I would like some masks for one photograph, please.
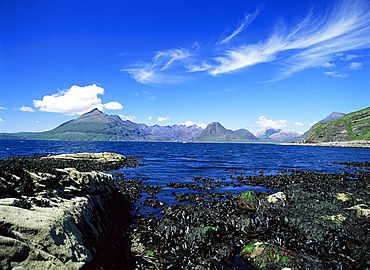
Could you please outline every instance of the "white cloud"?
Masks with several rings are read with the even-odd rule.
[[[104,108],[108,110],[119,110],[123,109],[123,107],[119,102],[114,101],[104,104]]]
[[[4,107],[0,107],[0,110],[6,110],[8,109]]]
[[[301,19],[294,18],[294,24],[289,25],[281,23],[275,26],[273,31],[265,38],[249,44],[244,30],[251,24],[260,13],[259,9],[252,14],[246,15],[233,32],[215,45],[200,49],[198,44],[191,49],[171,49],[155,53],[150,62],[139,63],[121,70],[128,73],[138,82],[146,84],[179,83],[189,78],[185,74],[197,72],[205,72],[210,75],[215,76],[221,74],[235,72],[258,64],[274,62],[281,69],[275,80],[284,79],[295,73],[305,70],[319,67],[330,68],[335,68],[334,60],[340,60],[349,61],[358,57],[354,54],[347,54],[358,50],[370,48],[370,5],[368,0],[344,0],[332,2],[333,6],[328,7],[327,11],[318,6]],[[344,77],[349,75],[337,72],[325,73],[334,77]],[[238,45],[233,46],[231,41],[238,35]]]
[[[1,118],[0,117],[0,122],[5,122],[5,120]]]
[[[357,58],[358,56],[357,55],[353,55],[349,54],[350,55],[347,55],[343,57],[339,58],[342,60],[346,61],[350,61]]]
[[[35,121],[36,125],[37,124],[41,123],[39,121]]]
[[[213,66],[204,62],[203,62],[199,65],[197,65],[193,63],[189,64],[186,66],[187,72],[197,72],[206,71],[212,68]]]
[[[68,89],[63,90],[59,90],[57,94],[46,95],[40,100],[34,100],[33,102],[35,107],[44,112],[52,112],[65,114],[70,115],[80,115],[89,111],[96,108],[102,111],[104,108],[112,110],[115,109],[122,109],[122,105],[115,101],[104,104],[103,105],[102,100],[97,95],[104,95],[105,90],[101,87],[95,84],[86,86],[79,87],[81,86],[74,85]]]
[[[166,121],[170,119],[169,117],[163,117],[159,116],[157,119],[157,121],[161,122]]]
[[[277,129],[282,128],[287,126],[288,122],[286,119],[278,120],[272,120],[268,119],[264,116],[260,116],[256,122],[260,126],[264,128],[268,128],[268,127]]]
[[[173,62],[180,60],[187,59],[190,55],[190,54],[187,50],[181,49],[173,49],[171,50],[158,52],[155,56],[153,60],[155,60],[153,62],[157,65],[161,65],[162,61],[163,62],[161,70],[165,70],[169,68]]]
[[[33,111],[35,110],[30,107],[24,106],[24,105],[20,108],[19,109],[20,111],[27,112],[35,112]]]
[[[239,23],[238,27],[234,30],[232,34],[225,38],[220,42],[217,44],[223,44],[227,43],[233,38],[241,32],[251,24],[255,18],[259,15],[260,11],[260,9],[258,9],[254,12],[256,13],[245,15],[244,19]]]
[[[297,126],[303,127],[305,125],[303,123],[299,122],[295,122],[294,125]]]
[[[320,66],[323,66],[321,67],[328,68],[334,68],[337,66],[333,63],[326,62]]]
[[[133,79],[134,79],[138,82],[145,84],[158,84],[165,83],[174,84],[179,83],[185,80],[184,76],[175,75],[169,70],[178,64],[183,65],[184,63],[188,64],[187,60],[191,55],[189,51],[185,49],[169,49],[171,50],[157,52],[152,59],[152,63],[149,64],[145,63],[139,63],[133,66],[133,68],[125,68],[120,70],[129,73]]]
[[[344,73],[340,73],[336,71],[332,71],[334,72],[324,72],[324,74],[329,76],[334,77],[344,78],[348,76],[348,74]]]
[[[304,127],[310,127],[316,124],[317,122],[318,121],[314,121],[311,123],[306,125],[300,122],[295,122],[294,124],[295,126]]]
[[[362,68],[362,63],[358,62],[351,62],[353,63],[349,63],[348,68],[351,70],[358,70]]]
[[[133,121],[135,118],[136,120],[136,117],[132,115],[127,116],[119,114],[119,116],[122,120],[126,120]]]
[[[299,23],[287,31],[288,27],[277,27],[275,32],[266,40],[255,44],[246,44],[237,48],[228,51],[222,56],[214,59],[219,63],[209,73],[213,75],[235,71],[243,68],[261,63],[275,61],[278,57],[280,62],[284,63],[285,70],[282,74],[282,78],[303,70],[323,65],[333,59],[337,53],[370,47],[370,15],[369,6],[366,1],[353,1],[345,0],[340,4],[336,5],[331,13],[322,15],[312,11]]]
[[[207,127],[207,124],[199,122],[200,123],[196,123],[192,121],[186,121],[180,125],[184,125],[188,127],[191,126],[195,125],[204,129]]]
[[[307,125],[310,127],[318,123],[318,121],[314,121],[311,123]]]
[[[148,120],[152,120],[152,116],[148,116]]]

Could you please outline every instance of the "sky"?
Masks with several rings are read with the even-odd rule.
[[[203,127],[216,120],[229,129],[246,128],[255,134],[268,127],[302,132],[334,111],[348,113],[368,107],[370,103],[370,2],[366,0],[321,1],[299,0],[243,0],[191,0],[183,1],[171,0],[80,1],[0,0],[0,132],[42,131],[50,130],[95,108],[105,113],[148,125],[196,124]]]

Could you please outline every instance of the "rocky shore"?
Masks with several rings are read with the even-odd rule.
[[[298,170],[286,170],[277,175],[242,176],[234,177],[233,187],[245,186],[247,191],[240,194],[203,192],[202,191],[225,186],[221,181],[211,178],[194,178],[195,184],[169,184],[172,188],[183,190],[187,188],[193,192],[171,193],[179,203],[167,205],[156,196],[160,191],[136,181],[136,186],[150,192],[151,196],[141,204],[161,209],[161,216],[155,217],[149,215],[136,215],[134,229],[132,233],[132,250],[137,260],[137,269],[295,269],[369,269],[370,265],[370,163],[344,163],[340,164],[348,168],[343,173],[325,174],[318,172],[305,172]],[[263,186],[271,190],[267,192],[256,192],[250,186]],[[121,185],[125,186],[129,185],[127,181],[122,181]]]
[[[131,158],[109,153],[84,154],[37,157],[14,157],[2,159],[0,163],[0,269],[7,269],[57,269],[119,269],[124,265],[133,268],[135,260],[131,254],[129,238],[127,231],[132,222],[130,214],[131,206],[126,195],[114,186],[113,175],[94,170],[109,170],[140,165],[135,158]]]
[[[106,171],[141,165],[137,158],[107,153],[35,157],[13,157],[0,160],[0,269],[100,269],[310,269],[370,269],[370,163],[333,163],[333,166],[342,166],[342,172],[330,174],[295,169],[282,171],[275,175],[266,175],[262,172],[255,176],[230,174],[231,182],[224,179],[194,177],[192,182],[175,182],[160,186],[146,184],[146,179],[121,173],[110,174]],[[243,193],[234,193],[233,188],[244,188]],[[255,187],[264,187],[264,192],[257,192]]]

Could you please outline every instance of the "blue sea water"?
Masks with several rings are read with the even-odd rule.
[[[128,170],[132,170],[152,179],[156,178],[160,181],[176,181],[180,177],[186,178],[197,176],[221,177],[227,169],[239,171],[244,171],[248,174],[253,175],[255,171],[263,171],[267,174],[276,174],[278,170],[295,168],[303,170],[330,172],[338,172],[341,167],[332,165],[332,161],[342,161],[359,162],[370,161],[370,149],[358,148],[321,147],[301,146],[292,146],[268,144],[227,144],[199,143],[173,143],[151,142],[119,142],[97,141],[61,141],[39,140],[0,140],[0,157],[19,155],[39,155],[86,152],[112,152],[124,155],[133,155],[142,157],[141,161],[148,165]]]
[[[223,144],[201,143],[173,143],[151,142],[118,142],[96,141],[58,141],[36,140],[0,140],[0,157],[19,155],[42,155],[87,152],[112,152],[124,155],[132,155],[142,157],[140,161],[145,163],[145,166],[122,169],[118,171],[126,174],[130,177],[136,177],[140,179],[145,179],[145,184],[155,186],[159,185],[164,186],[171,182],[176,182],[190,183],[194,177],[210,177],[230,182],[230,175],[240,175],[241,171],[245,175],[259,175],[262,171],[266,174],[277,174],[279,170],[290,169],[300,169],[304,171],[321,171],[325,173],[341,172],[345,167],[331,162],[340,161],[361,162],[370,161],[370,149],[356,148],[321,147],[301,146],[293,146],[266,144]],[[217,189],[212,192],[230,192],[237,193],[249,189],[266,190],[261,187],[234,187],[230,186]],[[165,187],[158,196],[168,202],[172,201],[173,197],[167,195],[174,191],[181,193],[190,191]],[[146,198],[145,193],[138,203]]]
[[[112,152],[127,155],[133,155],[142,157],[141,161],[148,165],[131,169],[123,169],[128,173],[132,172],[139,173],[142,177],[146,177],[158,184],[162,184],[170,182],[188,181],[195,177],[205,176],[219,178],[225,177],[232,170],[239,173],[241,171],[248,175],[253,175],[263,170],[265,174],[274,174],[283,169],[297,169],[313,171],[334,172],[339,172],[344,166],[332,165],[332,161],[342,161],[359,162],[370,161],[370,149],[355,148],[322,147],[277,145],[271,144],[223,144],[201,143],[173,143],[151,142],[119,142],[97,141],[59,141],[37,140],[0,140],[0,157],[19,155],[39,155],[86,152]]]

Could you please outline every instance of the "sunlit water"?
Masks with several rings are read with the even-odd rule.
[[[171,182],[176,182],[190,183],[194,177],[212,177],[228,182],[231,174],[239,175],[241,171],[245,175],[257,175],[262,171],[266,174],[276,174],[279,170],[290,169],[297,169],[313,171],[321,171],[325,173],[341,172],[345,166],[334,165],[330,162],[340,161],[361,162],[370,160],[370,149],[354,148],[321,147],[299,146],[287,146],[268,144],[222,144],[200,143],[171,143],[149,142],[111,142],[89,141],[56,141],[0,140],[0,157],[19,155],[39,155],[86,152],[112,152],[124,155],[132,155],[142,157],[141,161],[147,165],[139,167],[122,169],[118,172],[128,173],[130,177],[144,178],[147,185],[159,185],[164,186]],[[239,192],[257,187],[245,187],[232,187],[220,188],[213,192]],[[167,187],[158,196],[164,198],[164,194],[170,194],[173,190]],[[173,198],[167,196],[165,200],[170,202]],[[185,192],[185,190],[176,190],[176,192]]]

